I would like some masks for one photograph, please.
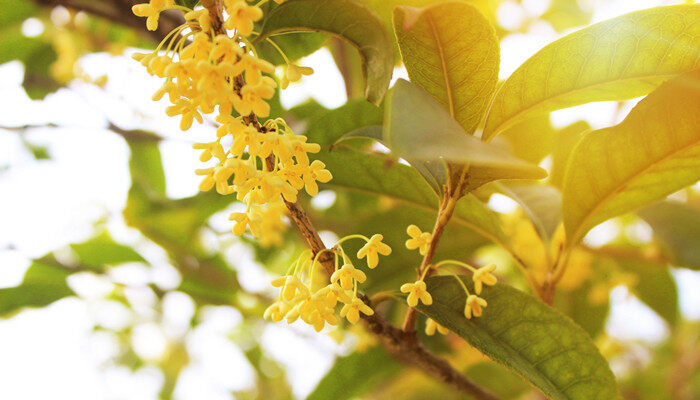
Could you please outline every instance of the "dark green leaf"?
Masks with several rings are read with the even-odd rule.
[[[268,37],[291,32],[321,32],[335,35],[353,44],[358,50],[363,60],[363,70],[366,81],[365,98],[375,104],[380,104],[388,87],[393,70],[393,62],[391,41],[379,18],[366,6],[360,2],[349,0],[289,0],[274,9],[267,18],[260,34],[254,41],[255,45]]]
[[[551,399],[564,400],[616,399],[618,395],[615,379],[605,360],[600,354],[588,335],[568,318],[529,295],[503,284],[485,288],[481,295],[488,303],[481,317],[469,319],[464,318],[465,293],[454,277],[438,276],[427,280],[428,291],[432,294],[434,302],[431,306],[418,305],[418,310],[459,335],[492,359],[506,366],[540,389]],[[472,291],[471,279],[462,278]]]

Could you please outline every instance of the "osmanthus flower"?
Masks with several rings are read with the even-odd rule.
[[[415,281],[417,282],[403,284],[400,289],[402,293],[408,293],[407,300],[407,304],[411,307],[417,306],[419,301],[426,305],[431,305],[433,301],[431,294],[427,290],[426,283],[422,280]]]
[[[367,315],[373,315],[374,313],[373,309],[366,304],[358,297],[353,297],[350,303],[344,305],[340,312],[340,316],[347,319],[350,323],[354,324],[358,322],[360,318],[360,313]]]
[[[257,5],[250,5],[244,0],[224,0],[224,4],[229,14],[229,16],[224,25],[226,29],[236,30],[240,35],[247,36],[252,33],[254,26],[254,22],[262,18],[263,14],[262,10]]]
[[[422,232],[418,226],[414,225],[409,225],[407,229],[407,233],[411,238],[406,241],[405,245],[408,250],[419,249],[419,253],[422,255],[426,254],[432,238],[432,234],[429,232]]]
[[[362,271],[357,269],[351,264],[344,264],[341,268],[335,271],[331,276],[330,281],[333,283],[338,282],[342,289],[348,290],[353,288],[353,280],[362,283],[366,280],[366,275]]]
[[[376,234],[371,237],[363,247],[358,250],[357,254],[357,258],[361,259],[362,258],[367,257],[367,264],[370,269],[375,268],[378,264],[378,254],[386,256],[390,255],[392,251],[390,247],[386,244],[382,242],[384,236],[380,234]]]
[[[320,182],[324,183],[329,182],[332,178],[331,173],[325,168],[325,164],[319,160],[314,160],[311,164],[306,167],[302,167],[302,176],[306,192],[313,197],[318,193],[318,186],[316,182]]]
[[[291,63],[286,66],[284,74],[281,83],[281,88],[286,89],[290,82],[296,82],[301,80],[302,76],[306,75],[307,76],[313,74],[314,70],[310,67],[300,66]]]
[[[137,4],[132,7],[132,12],[139,17],[147,17],[146,25],[148,30],[153,31],[157,29],[160,12],[166,9],[174,6],[174,0],[150,0],[149,4]]]
[[[474,288],[476,295],[481,294],[483,285],[494,286],[497,282],[497,278],[491,274],[496,268],[496,264],[491,264],[477,269],[473,273],[472,277],[474,284]]]
[[[464,314],[467,319],[471,319],[473,317],[480,317],[482,314],[482,308],[487,306],[486,300],[475,295],[470,295],[467,296],[465,307],[464,310]]]
[[[426,335],[430,336],[434,335],[436,331],[443,335],[446,335],[449,331],[449,329],[439,324],[431,318],[427,318],[426,322],[425,331]]]

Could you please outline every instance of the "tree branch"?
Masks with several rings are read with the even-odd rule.
[[[37,5],[49,7],[62,6],[66,8],[78,11],[83,11],[96,16],[101,17],[113,22],[136,29],[141,34],[156,42],[162,40],[171,30],[185,22],[179,12],[169,12],[173,10],[167,10],[163,12],[159,20],[158,29],[155,31],[147,31],[143,29],[144,23],[144,19],[136,16],[131,12],[131,7],[135,4],[141,3],[145,1],[119,0],[104,0],[100,1],[90,0],[33,0]]]

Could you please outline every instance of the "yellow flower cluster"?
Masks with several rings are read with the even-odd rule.
[[[227,0],[223,2],[228,15],[222,26],[234,32],[232,36],[222,33],[214,34],[211,16],[208,9],[191,10],[166,0],[152,0],[148,3],[134,6],[133,11],[136,15],[146,17],[148,29],[157,30],[159,12],[169,8],[181,9],[187,22],[170,33],[153,53],[133,55],[151,74],[167,80],[152,98],[158,100],[166,96],[172,105],[165,110],[169,116],[181,116],[180,128],[187,131],[195,120],[203,122],[202,114],[218,113],[216,119],[219,124],[216,141],[194,144],[201,153],[201,162],[216,161],[215,165],[195,171],[202,179],[199,190],[207,191],[213,188],[220,194],[234,194],[247,205],[245,212],[231,213],[230,218],[234,222],[233,231],[237,236],[249,231],[260,240],[261,246],[280,244],[285,226],[281,219],[286,212],[282,199],[295,203],[299,191],[303,189],[312,196],[318,193],[318,182],[327,183],[332,177],[321,160],[310,161],[307,154],[319,152],[319,144],[308,143],[305,136],[295,135],[283,119],[269,120],[261,124],[257,119],[270,116],[270,105],[266,102],[274,96],[277,84],[270,75],[274,73],[274,65],[257,57],[255,50],[246,37],[253,33],[254,23],[262,17],[262,9],[243,0]],[[290,65],[285,76],[285,82],[300,79],[302,74],[310,74],[312,70]],[[167,42],[165,53],[159,52]]]
[[[445,260],[433,265],[429,265],[423,272],[419,279],[412,283],[403,284],[400,289],[402,293],[407,293],[406,303],[411,307],[416,307],[420,301],[427,306],[433,303],[432,297],[428,290],[424,280],[429,270],[434,270],[447,265],[456,265],[469,269],[472,273],[475,294],[471,294],[462,280],[452,273],[462,287],[466,295],[464,314],[466,318],[478,317],[482,315],[482,308],[487,306],[487,301],[477,295],[482,293],[483,285],[492,286],[497,283],[497,278],[491,273],[496,269],[496,265],[492,264],[477,269],[468,264],[454,260]],[[416,225],[411,225],[406,229],[409,237],[405,244],[408,250],[418,249],[421,255],[426,254],[432,238],[431,232],[423,232]],[[430,318],[426,322],[426,334],[431,335],[435,333],[436,329],[441,333],[445,333],[447,329],[441,326]]]
[[[272,286],[281,288],[278,300],[266,309],[263,317],[276,322],[285,319],[290,324],[299,319],[312,326],[319,332],[327,325],[338,325],[339,321],[335,314],[337,303],[343,304],[339,313],[340,317],[346,319],[352,324],[358,323],[361,314],[373,315],[374,311],[357,295],[358,284],[366,281],[366,274],[355,267],[341,246],[342,242],[349,239],[358,238],[365,240],[366,244],[358,251],[358,259],[361,253],[369,259],[381,254],[390,254],[391,250],[387,245],[381,242],[381,235],[375,235],[370,239],[360,235],[351,235],[340,240],[332,249],[323,250],[313,257],[310,250],[305,251],[290,267],[286,275],[272,280]],[[335,270],[330,279],[320,278],[316,272],[319,264],[318,258],[324,252],[332,252],[335,257]],[[341,267],[339,262],[341,258],[343,262]]]

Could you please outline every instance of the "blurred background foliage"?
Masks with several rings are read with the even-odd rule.
[[[235,309],[240,319],[226,337],[241,350],[256,375],[250,389],[230,394],[239,399],[295,399],[286,368],[260,342],[266,323],[260,317],[275,294],[267,289],[255,290],[242,286],[239,276],[248,273],[252,260],[271,274],[281,273],[304,247],[293,230],[287,230],[283,246],[266,248],[245,237],[239,240],[211,223],[231,206],[232,196],[203,193],[184,198],[168,198],[160,148],[169,138],[152,132],[124,129],[112,124],[106,128],[128,143],[131,185],[121,217],[127,226],[140,232],[137,243],[120,243],[112,237],[105,220],[96,220],[92,238],[57,249],[32,261],[18,286],[0,288],[0,317],[10,319],[27,308],[45,307],[63,298],[82,295],[72,285],[73,277],[93,278],[108,285],[101,297],[126,309],[129,313],[140,314],[129,295],[130,285],[113,278],[116,270],[134,267],[153,268],[143,249],[159,248],[177,274],[170,284],[149,283],[139,288],[152,299],[150,311],[132,323],[114,328],[95,322],[94,332],[109,331],[120,343],[112,362],[136,370],[147,365],[161,370],[163,381],[159,398],[172,398],[180,374],[191,361],[186,341],[214,305]],[[614,235],[602,245],[582,244],[573,257],[554,304],[595,338],[617,374],[623,394],[628,399],[693,399],[700,395],[698,323],[681,317],[673,269],[700,269],[700,195],[695,187],[676,194],[667,200],[614,220]],[[286,110],[278,101],[272,115],[285,117],[296,130],[324,147],[319,155],[336,177],[324,186],[320,202],[301,199],[316,226],[328,237],[381,232],[395,253],[369,274],[367,293],[389,290],[410,279],[421,259],[404,248],[405,227],[412,223],[427,231],[434,223],[436,201],[426,183],[415,173],[362,139],[337,142],[338,137],[359,128],[382,124],[382,110],[364,101],[359,57],[345,42],[318,34],[294,34],[277,41],[289,56],[297,60],[324,47],[331,53],[345,84],[348,103],[336,109],[328,109],[312,99]],[[88,53],[118,54],[130,47],[153,49],[163,32],[146,33],[140,20],[126,13],[132,2],[124,0],[74,0],[75,9],[60,7],[61,1],[0,1],[0,64],[18,60],[24,67],[23,87],[30,99],[41,100],[58,90],[70,90],[70,83],[76,79],[102,86],[104,79],[87,76],[76,63]],[[388,356],[361,327],[342,327],[328,334],[344,346],[342,352],[308,399],[462,398],[447,387],[401,365]],[[502,135],[504,144],[517,149],[517,157],[547,166],[550,174],[545,186],[557,197],[568,152],[588,124],[581,120],[563,128],[554,128],[546,116],[515,125]],[[492,21],[500,37],[526,33],[533,24],[547,23],[557,32],[566,32],[589,23],[597,1],[553,0],[537,14],[520,13],[516,21],[498,16],[522,5],[519,1],[473,0],[474,4]],[[528,385],[506,369],[484,358],[455,335],[422,338],[432,350],[439,352],[478,383],[508,399],[537,399]],[[472,201],[487,203],[494,196],[510,196],[525,206],[491,213],[510,239],[515,253],[532,265],[543,264],[548,251],[526,214],[553,201],[519,196],[517,187],[489,184],[475,191]],[[610,310],[610,290],[622,286],[665,321],[669,333],[660,344],[624,341],[607,336],[605,326]],[[475,262],[497,259],[502,279],[515,286],[528,290],[511,257],[468,226],[453,221],[439,246],[438,257]],[[164,324],[162,303],[178,296],[193,306],[185,326],[171,332],[164,350],[150,359],[134,349],[132,337],[136,323]],[[391,30],[391,11],[395,5],[424,6],[435,0],[366,0]],[[19,135],[37,162],[50,161],[51,151],[24,138],[33,126],[5,127],[8,134]],[[382,303],[382,308],[389,317],[401,317],[401,304]],[[258,51],[277,64],[282,62],[273,50],[263,45]],[[176,14],[164,16],[163,30],[178,24]],[[653,237],[636,234],[641,228],[653,230]],[[37,24],[44,28],[38,34],[32,30]]]

